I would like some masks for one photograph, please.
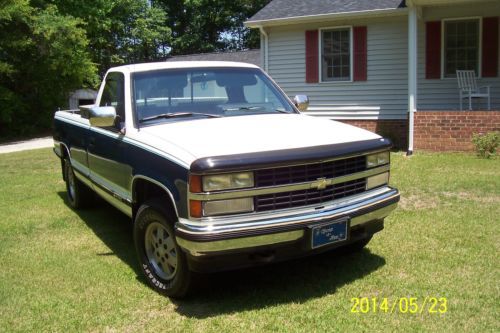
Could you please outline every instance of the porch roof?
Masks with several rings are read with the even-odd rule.
[[[409,5],[422,6],[426,6],[445,5],[453,5],[462,4],[473,3],[477,3],[477,0],[407,0],[407,1]],[[495,0],[490,0],[493,1]]]

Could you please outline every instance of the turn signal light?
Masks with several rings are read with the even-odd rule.
[[[189,203],[190,215],[191,217],[200,218],[202,217],[202,205],[201,201],[195,200],[190,200]]]
[[[202,192],[202,187],[201,176],[197,175],[190,175],[189,178],[189,189],[191,193],[198,193]]]

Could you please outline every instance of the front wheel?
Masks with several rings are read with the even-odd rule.
[[[190,287],[192,274],[188,269],[187,260],[185,255],[176,242],[173,227],[173,221],[167,211],[162,208],[161,200],[155,200],[147,202],[140,207],[137,213],[134,225],[134,242],[139,261],[143,272],[150,286],[158,292],[167,296],[179,298],[185,296],[188,292]]]

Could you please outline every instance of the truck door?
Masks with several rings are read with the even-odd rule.
[[[130,201],[131,197],[130,192],[130,184],[132,177],[132,168],[130,164],[130,159],[126,152],[127,143],[123,140],[124,136],[120,131],[121,125],[125,120],[124,75],[118,72],[110,72],[106,77],[105,84],[99,106],[114,106],[117,113],[117,121],[116,126],[106,127],[95,127],[91,126],[90,131],[88,147],[88,160],[90,171],[90,177],[94,184],[94,189],[106,198],[114,205],[121,210],[128,209],[123,206],[126,201]]]

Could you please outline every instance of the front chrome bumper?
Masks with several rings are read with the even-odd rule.
[[[375,220],[381,220],[390,214],[397,206],[399,199],[399,193],[396,189],[386,186],[347,198],[336,200],[322,206],[308,207],[300,209],[261,213],[247,214],[243,216],[219,218],[201,222],[181,219],[176,223],[176,240],[181,247],[193,256],[200,256],[218,252],[250,248],[261,246],[279,244],[298,240],[304,238],[307,227],[331,220],[343,217],[350,217],[350,228]]]

